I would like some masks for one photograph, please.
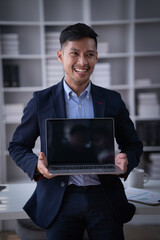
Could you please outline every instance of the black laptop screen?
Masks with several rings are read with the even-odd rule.
[[[111,118],[107,118],[99,119],[93,118],[95,119],[46,119],[46,131],[47,151],[47,155],[48,165],[71,164],[103,164],[114,163],[114,155],[115,157],[114,148],[114,120]]]

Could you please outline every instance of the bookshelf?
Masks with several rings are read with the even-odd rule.
[[[137,129],[140,136],[142,133],[142,126],[148,125],[150,129],[154,126],[153,131],[158,130],[160,136],[160,111],[153,114],[139,112],[139,94],[154,94],[157,101],[157,109],[160,109],[160,43],[160,0],[138,0],[58,0],[16,0],[12,1],[8,0],[0,0],[0,35],[8,34],[7,37],[18,36],[18,43],[15,42],[8,45],[9,40],[5,40],[0,36],[0,102],[0,139],[0,165],[2,166],[0,170],[0,182],[4,183],[9,182],[20,182],[27,181],[27,177],[13,162],[10,158],[7,150],[8,144],[16,127],[19,123],[22,109],[32,96],[33,92],[47,87],[59,81],[63,75],[63,69],[56,59],[55,50],[52,46],[57,46],[57,35],[65,26],[79,22],[84,22],[92,26],[99,35],[99,68],[104,67],[104,74],[106,74],[106,83],[108,88],[113,89],[120,92],[129,110],[131,117]],[[145,153],[142,161],[145,167],[150,155],[154,153],[160,154],[160,139],[151,144],[144,139],[145,147]],[[16,85],[12,86],[4,86],[5,74],[5,68],[17,69]],[[36,143],[35,151],[38,153],[39,143]],[[104,84],[104,77],[100,80],[102,85]],[[14,52],[16,46],[18,46],[18,51]],[[93,74],[93,82],[97,81]],[[8,114],[6,109],[11,109]]]

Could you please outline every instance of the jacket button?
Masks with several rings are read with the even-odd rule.
[[[65,182],[61,182],[61,187],[64,187],[65,186]]]

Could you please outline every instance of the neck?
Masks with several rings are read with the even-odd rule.
[[[85,86],[81,87],[83,86],[72,87],[70,86],[71,89],[75,92],[78,97],[79,97],[82,92],[86,89],[88,85]]]
[[[79,97],[82,92],[86,89],[89,84],[89,82],[86,82],[82,84],[77,84],[79,83],[75,84],[71,84],[70,82],[68,83],[69,82],[65,80],[67,84],[72,90],[74,92],[75,92],[78,97]]]

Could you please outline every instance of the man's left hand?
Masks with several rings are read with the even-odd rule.
[[[115,164],[123,171],[125,172],[123,173],[127,172],[128,161],[127,156],[125,153],[121,153],[117,155],[115,159]]]

